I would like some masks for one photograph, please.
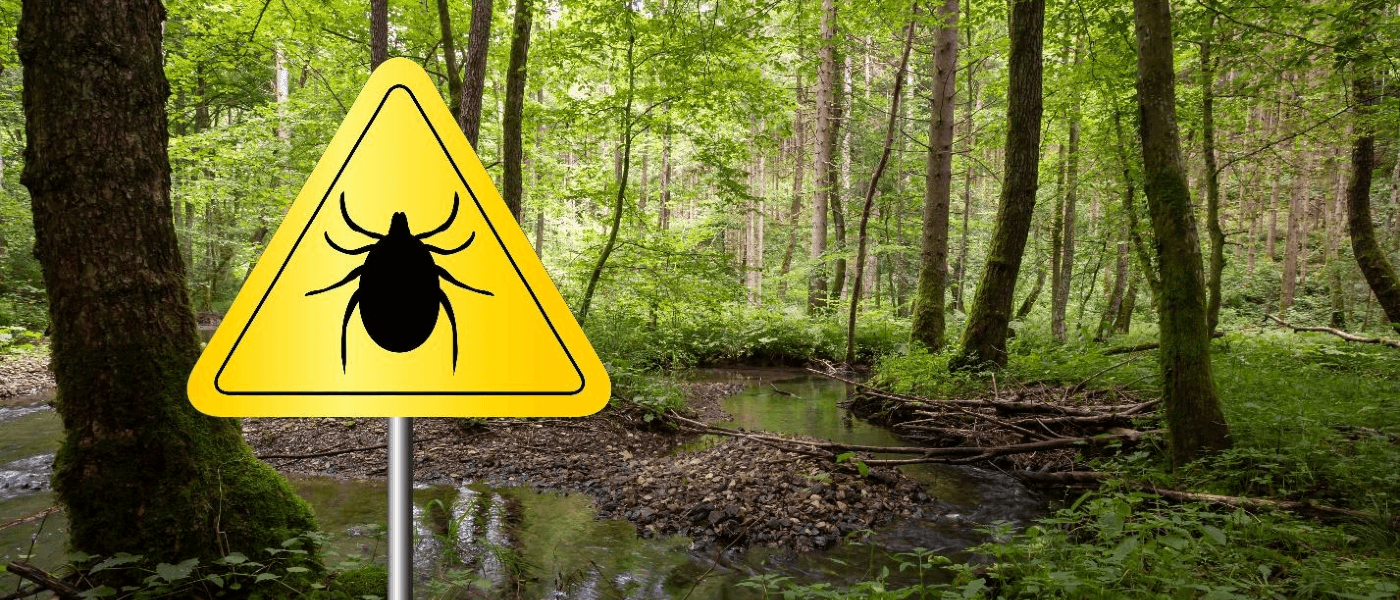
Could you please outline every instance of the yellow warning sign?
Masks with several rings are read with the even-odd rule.
[[[580,416],[598,411],[608,400],[611,384],[601,363],[425,72],[408,59],[393,59],[375,70],[203,353],[189,379],[188,393],[196,409],[217,416]]]

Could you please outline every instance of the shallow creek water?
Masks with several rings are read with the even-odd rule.
[[[660,599],[667,598],[719,599],[759,597],[756,592],[735,585],[752,574],[777,573],[801,582],[847,583],[867,577],[886,566],[899,577],[893,554],[922,547],[965,560],[965,548],[986,539],[977,527],[997,521],[1022,523],[1042,513],[1044,504],[1007,476],[976,469],[920,465],[904,467],[906,474],[921,481],[939,509],[935,519],[898,521],[878,530],[863,544],[844,544],[825,552],[796,556],[762,547],[722,558],[692,552],[687,538],[640,539],[630,522],[598,520],[590,496],[447,481],[419,482],[415,491],[417,598],[478,598],[484,592],[513,597],[573,599],[620,598]],[[746,390],[722,401],[722,407],[734,417],[722,426],[809,435],[858,445],[907,445],[885,429],[871,425],[838,406],[850,393],[845,384],[791,370],[724,370],[698,373],[704,380],[744,382]],[[45,404],[47,397],[29,397],[0,404],[0,524],[41,511],[56,501],[47,481],[61,434],[59,419]],[[384,481],[346,481],[323,477],[301,477],[291,480],[299,493],[313,505],[321,528],[332,536],[326,561],[331,567],[344,560],[385,562],[387,497]],[[66,522],[61,513],[0,530],[0,563],[32,553],[34,563],[52,568],[62,562]],[[677,452],[691,452],[722,441],[718,436],[705,436],[677,447]],[[12,575],[0,574],[0,593],[11,591],[17,582]]]

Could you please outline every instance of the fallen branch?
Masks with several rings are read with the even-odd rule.
[[[1400,340],[1384,338],[1371,338],[1359,336],[1334,328],[1317,326],[1295,326],[1273,315],[1266,314],[1265,317],[1296,332],[1317,332],[1328,333],[1348,341],[1359,343],[1377,344],[1400,349]]]
[[[1130,489],[1154,494],[1166,499],[1181,502],[1197,502],[1250,510],[1270,509],[1281,510],[1316,517],[1357,519],[1375,521],[1383,519],[1375,513],[1314,504],[1307,502],[1244,497],[1184,491],[1160,488],[1151,484],[1124,480],[1123,484]],[[1110,474],[1095,472],[1075,471],[1055,473],[1039,473],[1024,471],[1013,471],[1012,475],[1024,481],[1041,484],[1078,486],[1097,485],[1116,478]],[[1388,525],[1400,531],[1400,515],[1390,519]]]
[[[1157,430],[1143,432],[1119,429],[1110,434],[1069,438],[1060,438],[1017,444],[996,446],[908,447],[893,446],[889,447],[847,444],[825,441],[798,440],[779,436],[746,432],[710,426],[680,416],[672,412],[670,417],[688,426],[692,431],[722,435],[773,444],[783,444],[799,447],[790,450],[821,458],[830,458],[841,452],[854,451],[889,454],[914,454],[920,456],[909,459],[876,459],[862,461],[868,465],[874,466],[950,462],[969,462],[1002,456],[1081,446],[1101,446],[1116,441],[1137,442],[1145,436],[1154,436],[1161,433]]]
[[[0,531],[19,525],[41,519],[57,512],[61,512],[64,508],[57,506],[52,506],[29,515],[15,518],[0,524]]]
[[[26,562],[11,562],[6,567],[8,571],[24,579],[31,581],[43,588],[52,591],[58,597],[66,600],[71,599],[77,599],[81,597],[81,592],[76,588],[53,577],[41,569]]]
[[[10,594],[0,596],[0,600],[16,600],[37,594],[45,589],[42,586],[34,585],[19,590]]]

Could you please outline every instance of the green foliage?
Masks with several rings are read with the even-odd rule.
[[[254,558],[239,552],[232,552],[207,563],[193,557],[176,563],[155,562],[138,555],[119,553],[105,558],[79,553],[69,555],[70,564],[65,568],[76,573],[83,598],[108,598],[142,600],[162,598],[182,598],[196,596],[211,598],[278,598],[292,595],[305,596],[307,592],[325,589],[319,581],[324,568],[314,559],[314,551],[326,541],[322,534],[310,532],[284,540],[278,547],[263,548]],[[347,598],[351,596],[322,595],[310,597]]]
[[[23,327],[15,326],[6,326],[0,325],[0,354],[34,351],[42,336],[40,332],[30,331]]]

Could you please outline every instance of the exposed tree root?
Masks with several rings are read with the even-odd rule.
[[[1130,489],[1151,493],[1175,502],[1197,502],[1250,510],[1270,509],[1287,511],[1315,518],[1349,519],[1369,521],[1382,521],[1384,517],[1372,512],[1340,508],[1306,502],[1222,495],[1159,488],[1151,484],[1124,480],[1122,484]],[[1026,482],[1047,485],[1083,487],[1096,487],[1106,481],[1116,479],[1113,475],[1098,472],[1078,471],[1051,473],[1039,473],[1023,471],[1015,471],[1010,474]],[[1400,516],[1390,518],[1387,522],[1392,529],[1400,530]]]
[[[1371,338],[1355,335],[1335,328],[1316,326],[1295,326],[1273,315],[1265,314],[1266,318],[1275,322],[1284,327],[1291,329],[1296,332],[1319,332],[1328,333],[1348,341],[1359,343],[1378,344],[1394,348],[1400,349],[1400,340],[1385,338]]]

